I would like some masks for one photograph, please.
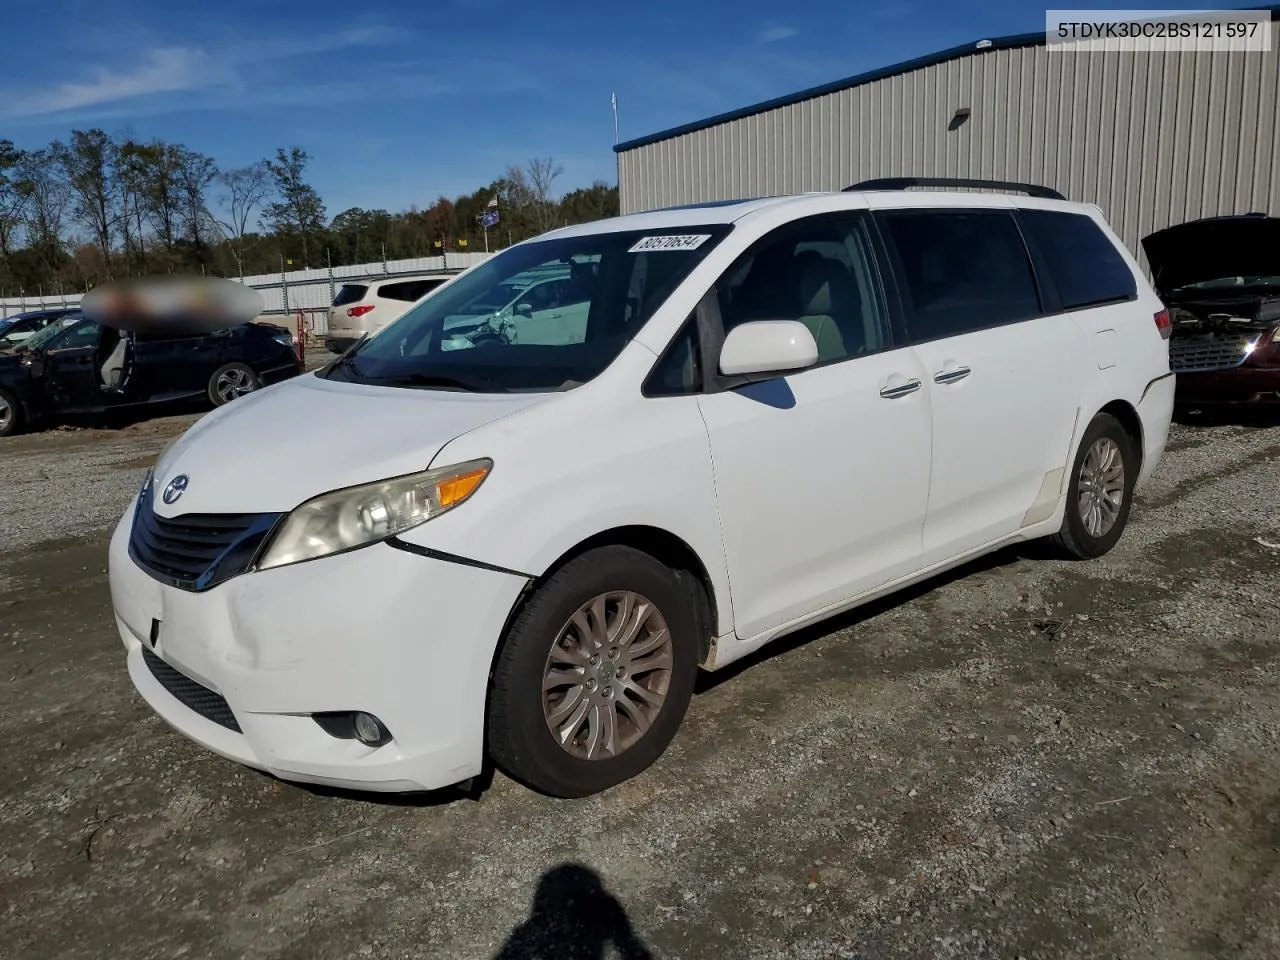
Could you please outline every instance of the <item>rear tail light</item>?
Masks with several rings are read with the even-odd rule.
[[[352,307],[347,310],[347,314],[349,317],[356,318],[360,317],[368,313],[374,309],[374,305],[358,305]]]
[[[1157,312],[1154,316],[1154,320],[1161,337],[1165,339],[1169,339],[1172,328],[1172,322],[1169,310],[1167,308]]]

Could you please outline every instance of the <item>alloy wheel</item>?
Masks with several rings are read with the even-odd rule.
[[[1125,475],[1123,457],[1118,445],[1112,438],[1103,436],[1094,442],[1082,462],[1078,481],[1079,515],[1087,533],[1093,538],[1102,538],[1112,529],[1120,513],[1125,493]]]
[[[241,369],[232,369],[221,372],[215,383],[215,392],[221,402],[226,403],[252,392],[256,389],[253,377],[249,371]]]
[[[638,742],[654,723],[666,702],[673,666],[673,649],[670,629],[660,610],[646,598],[631,591],[600,594],[580,607],[561,630],[546,661],[542,683],[543,716],[556,742],[573,757],[594,761],[616,757]]]

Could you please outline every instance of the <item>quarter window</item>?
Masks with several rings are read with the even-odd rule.
[[[1044,210],[1022,210],[1020,216],[1025,229],[1042,256],[1057,290],[1064,310],[1135,299],[1137,294],[1136,282],[1128,265],[1094,220],[1086,215]]]
[[[819,363],[832,362],[879,350],[884,345],[882,313],[868,240],[860,219],[822,219],[786,226],[749,251],[724,274],[716,290],[726,331],[739,324],[756,320],[799,320],[810,329],[818,346]]]
[[[1003,211],[936,211],[898,211],[882,214],[880,218],[898,255],[906,294],[912,307],[911,339],[915,341],[938,339],[1033,318],[1042,313],[1035,280],[1022,236],[1012,215]]]
[[[358,302],[364,297],[367,291],[368,287],[364,285],[354,284],[344,284],[339,290],[333,302],[333,306],[341,306]]]
[[[674,340],[650,374],[643,387],[643,395],[653,397],[676,396],[699,392],[702,386],[701,354],[699,347],[699,335],[697,323],[691,320]]]

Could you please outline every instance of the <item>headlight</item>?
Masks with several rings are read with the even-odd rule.
[[[492,468],[492,460],[482,459],[328,493],[302,504],[290,513],[268,546],[257,567],[264,570],[345,551],[386,539],[436,517],[468,499],[480,486]]]
[[[282,345],[293,349],[296,345],[296,339],[292,334],[286,333],[273,335],[273,340]]]

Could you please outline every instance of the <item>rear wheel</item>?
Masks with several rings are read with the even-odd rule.
[[[210,378],[207,391],[210,402],[218,407],[256,390],[262,385],[256,373],[248,365],[238,362],[232,362],[219,367]]]
[[[610,546],[585,553],[554,574],[525,605],[509,631],[495,669],[489,707],[489,752],[498,766],[515,779],[553,796],[579,797],[605,790],[642,772],[661,755],[674,737],[690,702],[697,671],[697,613],[693,596],[672,571],[647,554],[628,547]]]
[[[20,432],[23,425],[23,413],[21,405],[13,396],[0,389],[0,437],[12,436]]]
[[[1139,466],[1134,442],[1117,419],[1107,414],[1098,414],[1086,430],[1075,459],[1068,489],[1068,501],[1062,527],[1052,540],[1059,551],[1072,558],[1090,560],[1111,551],[1122,535],[1130,512],[1132,493]]]

